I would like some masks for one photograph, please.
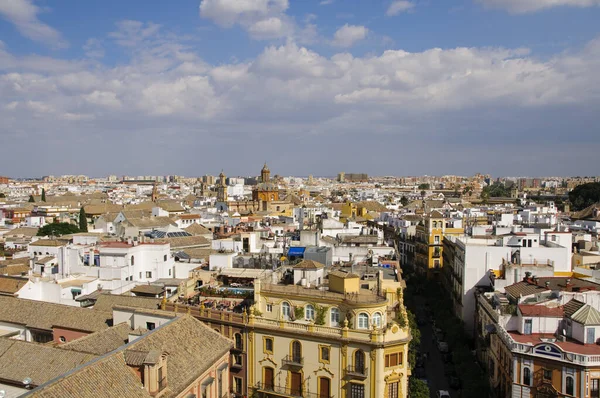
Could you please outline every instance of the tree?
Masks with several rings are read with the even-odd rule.
[[[426,191],[425,190],[421,190],[420,194],[421,194],[422,197],[425,197]]]
[[[503,184],[499,182],[496,182],[491,185],[484,187],[481,194],[481,198],[484,199],[492,197],[510,197],[511,193],[509,189]]]
[[[422,190],[426,190],[430,189],[430,184],[427,183],[423,183],[418,186],[418,189]]]
[[[85,211],[83,207],[81,207],[79,215],[79,229],[83,232],[87,232],[88,230],[88,226],[87,219]]]
[[[6,195],[4,193],[0,193],[0,198],[6,198]]]
[[[411,376],[409,380],[409,385],[408,398],[430,398],[430,393],[429,388],[426,382]]]
[[[572,209],[576,211],[582,210],[600,201],[600,185],[599,181],[594,183],[588,183],[580,185],[574,188],[569,194],[569,200],[572,205]]]
[[[46,195],[45,190],[46,189],[42,188],[41,199],[42,202],[46,202]]]
[[[28,202],[33,203],[35,202],[35,200],[33,196],[34,195],[30,195]]]
[[[37,233],[37,236],[60,236],[80,232],[79,228],[73,224],[63,222],[61,223],[54,223],[48,224],[40,228]]]
[[[402,196],[400,200],[400,202],[402,206],[406,206],[409,202],[407,198],[405,197],[407,196]]]

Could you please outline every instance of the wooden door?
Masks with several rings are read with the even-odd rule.
[[[291,372],[291,393],[292,395],[301,396],[302,394],[302,377],[301,373],[295,372]]]
[[[263,382],[265,389],[273,389],[274,385],[274,369],[269,367],[265,367],[264,370],[264,378]]]
[[[329,378],[322,377],[320,380],[319,394],[319,398],[330,398],[330,380]]]

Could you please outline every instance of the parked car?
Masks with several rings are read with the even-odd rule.
[[[451,376],[449,379],[449,386],[454,389],[457,390],[461,388],[461,382],[459,378],[455,376]]]
[[[447,343],[443,341],[439,341],[437,345],[438,349],[441,353],[448,353],[449,349],[448,350],[448,345]]]
[[[436,394],[437,398],[450,398],[450,395],[448,391],[446,390],[438,390]]]

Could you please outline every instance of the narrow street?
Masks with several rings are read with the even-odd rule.
[[[449,388],[447,379],[444,373],[445,369],[441,354],[437,348],[435,343],[433,331],[431,323],[428,321],[419,326],[421,333],[421,353],[427,353],[428,360],[424,361],[427,381],[430,391],[430,397],[435,398],[438,390],[449,390],[453,397],[456,396]],[[426,311],[425,300],[423,297],[416,297],[415,300],[417,306],[416,311],[416,316],[428,319]]]

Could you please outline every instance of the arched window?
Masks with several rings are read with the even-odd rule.
[[[531,384],[531,372],[530,368],[526,367],[525,367],[523,371],[523,384],[530,386]]]
[[[354,365],[356,373],[360,373],[364,374],[365,368],[365,355],[363,351],[361,350],[357,350],[354,354]]]
[[[437,221],[433,221],[433,228],[437,228]]]
[[[373,313],[372,321],[373,325],[378,328],[381,327],[382,319],[381,313],[377,312],[374,315]]]
[[[281,306],[282,314],[283,318],[287,320],[291,319],[290,318],[290,314],[291,310],[290,304],[286,302],[283,302]]]
[[[305,318],[308,320],[314,320],[315,318],[315,311],[314,306],[309,304],[309,305],[306,306],[305,311]]]
[[[574,395],[574,378],[570,376],[567,376],[566,379],[566,394],[569,395]]]
[[[293,361],[297,363],[301,363],[302,361],[302,347],[299,341],[293,341],[291,346],[292,356]]]
[[[135,260],[133,255],[132,254],[130,261],[131,259],[131,264],[132,266],[135,265]]]
[[[364,313],[360,313],[358,316],[358,323],[357,328],[360,329],[368,329],[369,327],[369,318],[368,314]]]
[[[234,336],[235,342],[235,348],[239,350],[243,350],[243,345],[242,336],[240,333],[236,333]]]
[[[332,327],[336,327],[339,326],[340,320],[340,313],[339,309],[335,308],[332,308],[330,314],[330,319],[331,325]]]

